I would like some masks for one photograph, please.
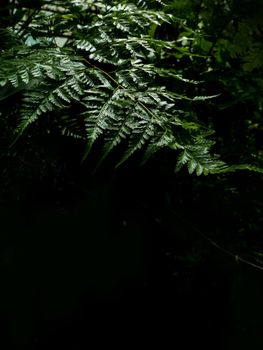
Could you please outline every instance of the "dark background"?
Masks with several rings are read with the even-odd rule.
[[[113,346],[118,348],[140,346],[201,346],[206,349],[256,348],[261,345],[263,272],[236,260],[211,244],[203,235],[212,239],[222,247],[245,258],[252,259],[252,251],[260,248],[262,238],[261,223],[262,217],[255,212],[255,207],[261,209],[262,180],[259,175],[248,173],[202,177],[198,178],[184,173],[174,174],[173,153],[163,151],[142,168],[136,157],[117,171],[110,165],[114,163],[114,155],[92,176],[90,170],[92,162],[81,165],[77,155],[80,145],[63,137],[53,140],[48,137],[37,142],[40,147],[25,151],[19,173],[17,163],[9,163],[9,176],[5,177],[6,185],[2,194],[1,215],[1,293],[2,345],[4,349],[20,348],[31,349],[61,348],[70,349],[79,349],[97,346]],[[28,164],[34,165],[28,173]],[[35,150],[41,150],[45,157]]]

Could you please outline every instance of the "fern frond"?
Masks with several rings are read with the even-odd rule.
[[[183,166],[187,165],[188,171],[191,175],[195,171],[198,176],[202,174],[207,175],[211,173],[218,173],[227,168],[227,164],[220,160],[218,156],[212,155],[210,150],[214,143],[213,141],[198,137],[192,145],[181,146],[183,149],[178,157],[178,159],[176,167],[176,171],[179,171]]]
[[[138,109],[140,110],[132,113],[133,118],[134,116],[134,121],[133,125],[132,130],[133,131],[129,138],[129,145],[125,153],[120,161],[118,162],[117,167],[121,165],[124,162],[135,152],[143,147],[149,140],[151,138],[155,135],[155,125],[150,118],[149,120],[148,118],[148,114],[146,118],[140,117],[144,115],[145,115],[146,112],[139,107],[141,106],[136,106],[135,110]],[[135,121],[138,117],[142,120],[137,120],[137,122]],[[139,112],[139,115],[137,114]]]
[[[45,0],[28,21],[26,13],[14,26],[13,35],[18,33],[21,43],[14,48],[2,50],[0,57],[0,99],[8,101],[10,96],[19,92],[19,101],[17,111],[17,124],[15,139],[30,130],[29,126],[40,121],[44,122],[46,117],[65,135],[82,139],[86,146],[83,161],[87,157],[95,142],[99,139],[103,142],[101,161],[116,147],[124,141],[126,146],[118,166],[128,159],[141,148],[145,153],[144,161],[161,148],[168,147],[180,152],[177,167],[188,166],[189,172],[204,173],[212,172],[224,165],[211,152],[211,145],[194,113],[189,113],[194,103],[200,103],[219,95],[198,94],[198,80],[184,77],[183,70],[161,64],[176,53],[190,57],[194,55],[183,42],[192,40],[192,32],[186,30],[183,21],[164,11],[165,5],[160,1],[114,1],[110,4],[105,1],[59,1]],[[184,29],[184,34],[175,41],[157,39],[155,33],[157,27],[179,23]],[[189,84],[194,85],[195,97],[192,88],[188,88]],[[29,47],[28,37],[34,45]],[[62,44],[57,38],[65,39]]]

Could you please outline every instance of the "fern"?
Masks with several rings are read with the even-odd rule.
[[[137,150],[144,150],[144,162],[162,147],[170,148],[179,152],[176,170],[187,165],[189,173],[204,174],[220,171],[225,167],[224,163],[211,153],[213,144],[203,126],[190,111],[193,104],[219,96],[200,93],[199,85],[203,82],[184,76],[183,72],[161,64],[166,58],[171,57],[177,51],[190,57],[194,55],[180,40],[172,41],[160,40],[155,34],[156,30],[165,23],[171,25],[178,23],[182,26],[182,21],[172,15],[161,1],[136,1],[132,3],[128,1],[113,1],[110,6],[106,1],[59,1],[55,4],[51,1],[46,0],[28,19],[25,14],[9,31],[19,43],[3,50],[0,57],[0,100],[10,102],[10,96],[19,92],[15,133],[13,143],[24,134],[30,132],[29,126],[42,122],[47,118],[58,126],[62,134],[82,139],[86,146],[83,161],[87,158],[95,142],[100,138],[103,142],[103,148],[99,162],[106,158],[112,150],[124,141],[127,147],[118,165],[130,158]],[[188,85],[195,86],[194,93],[188,94]],[[184,38],[192,35],[192,30],[184,32]],[[7,32],[0,32],[2,42]],[[178,90],[169,88],[180,83]]]
[[[211,145],[204,147],[204,143],[206,144],[208,143],[202,141],[196,142],[196,144],[184,147],[184,149],[179,156],[177,164],[176,171],[178,171],[185,165],[187,165],[189,173],[191,174],[195,171],[198,176],[203,173],[206,175],[210,173],[214,173],[221,172],[227,169],[227,165],[216,156],[212,157],[209,154],[209,150]]]

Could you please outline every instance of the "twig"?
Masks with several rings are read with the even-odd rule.
[[[236,262],[240,261],[241,262],[248,265],[261,271],[263,271],[263,266],[256,264],[239,256],[240,255],[235,254],[227,249],[221,246],[205,234],[199,229],[193,226],[176,212],[174,210],[170,209],[169,210],[172,214],[176,216],[182,221],[189,227],[194,231],[200,235],[201,237],[207,241],[216,248],[221,251],[225,254],[230,256],[235,259]]]

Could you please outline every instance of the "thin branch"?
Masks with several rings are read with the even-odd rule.
[[[95,69],[99,70],[115,83],[118,87],[124,90],[125,90],[125,87],[124,87],[120,84],[108,73],[102,69],[93,64],[86,59],[84,57],[83,60]],[[159,120],[158,119],[154,113],[145,106],[142,102],[138,101],[137,102],[141,107],[145,109],[148,114],[152,116],[155,120]],[[158,125],[164,129],[164,127],[158,123]]]
[[[204,239],[216,248],[221,251],[225,254],[230,256],[230,257],[234,258],[236,262],[240,261],[241,262],[248,265],[261,271],[263,271],[263,266],[254,263],[241,257],[237,254],[235,254],[227,249],[221,246],[212,239],[205,234],[199,229],[193,226],[176,212],[174,210],[170,209],[169,210],[169,211],[183,222],[190,228],[197,233]]]
[[[112,76],[101,68],[100,68],[93,64],[89,61],[87,59],[83,58],[83,60],[95,69],[100,71],[104,74],[111,80],[119,87],[123,89],[125,89],[122,85],[117,82]]]

